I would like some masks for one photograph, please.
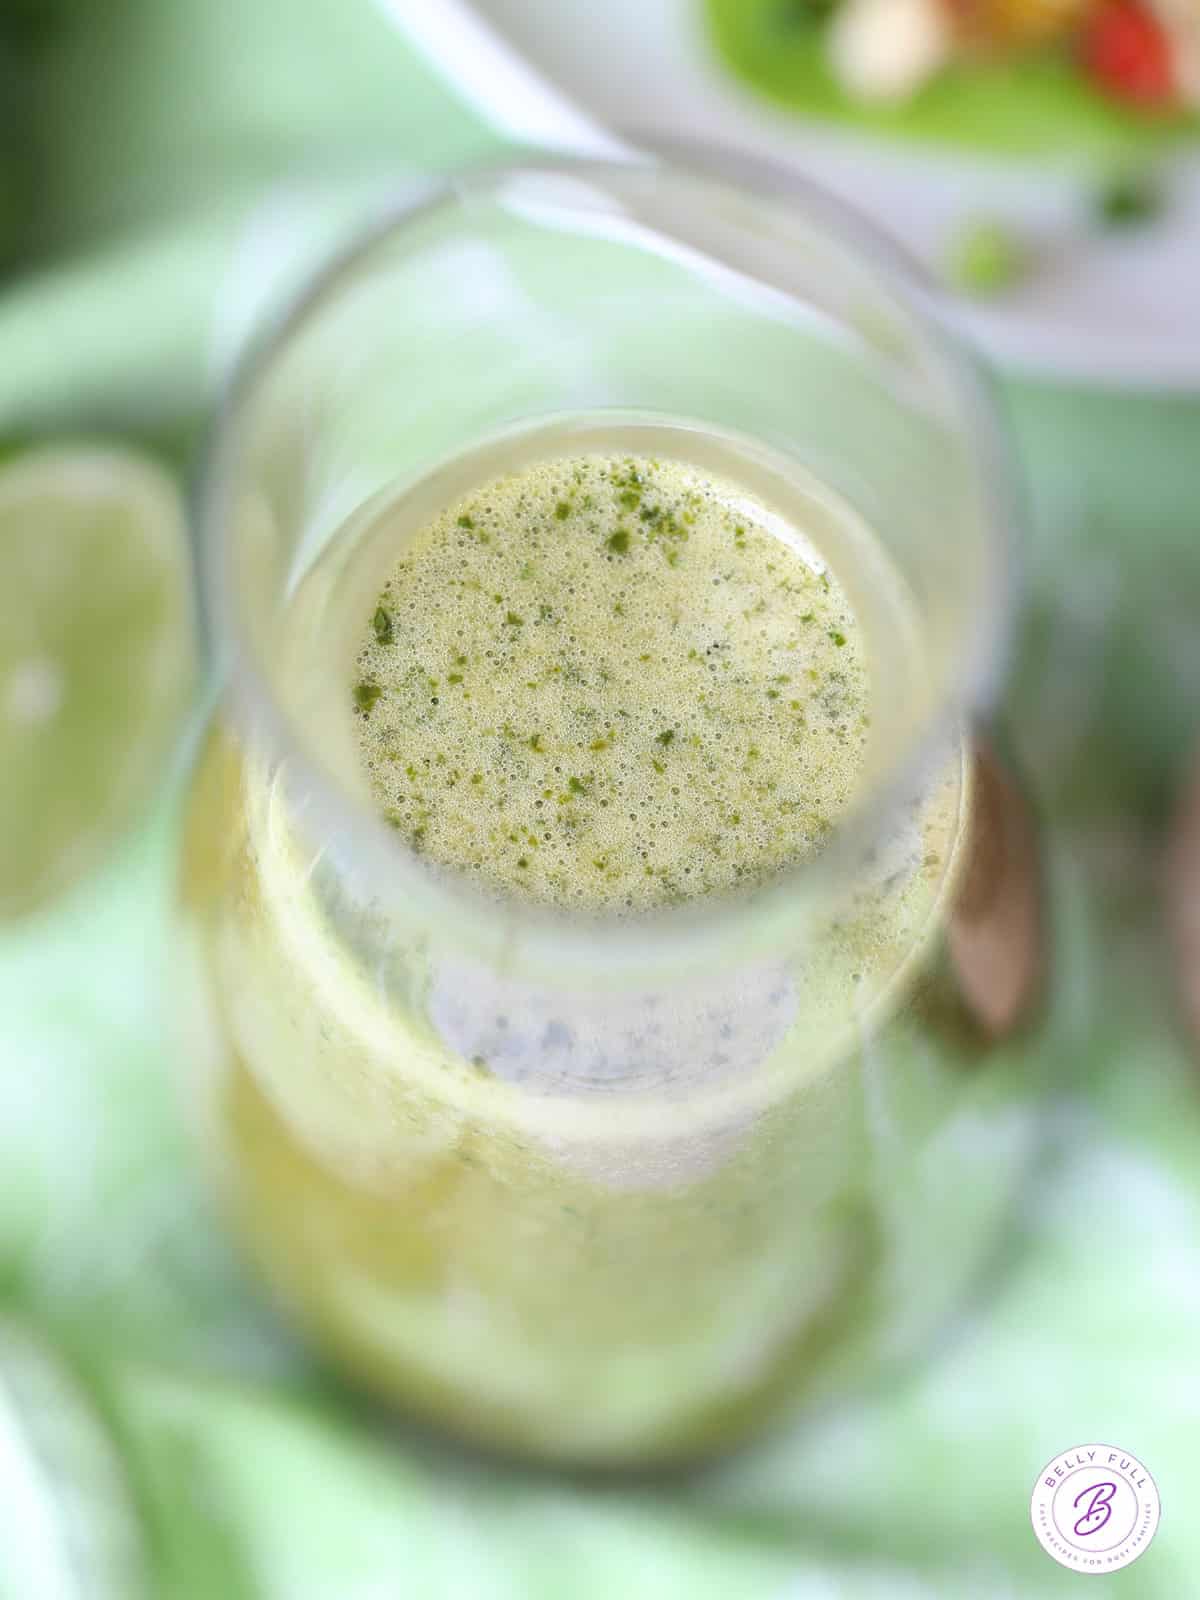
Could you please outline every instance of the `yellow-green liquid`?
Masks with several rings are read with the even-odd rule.
[[[816,853],[859,785],[869,724],[870,685],[860,628],[838,580],[811,545],[773,530],[768,512],[727,479],[668,459],[591,455],[556,458],[490,481],[454,504],[410,542],[400,517],[394,544],[402,551],[362,629],[355,688],[360,754],[376,804],[408,844],[498,892],[586,910],[634,911],[747,886]]]
[[[967,810],[960,751],[934,772],[851,883],[819,940],[640,982],[504,972],[398,919],[375,944],[380,906],[347,931],[330,862],[293,815],[287,778],[215,736],[196,788],[187,883],[214,1015],[207,1111],[227,1190],[248,1244],[279,1293],[340,1365],[410,1411],[496,1445],[555,1459],[620,1464],[685,1457],[732,1441],[789,1396],[826,1389],[908,1345],[959,1294],[977,1249],[970,1240],[926,1261],[930,1219],[891,1171],[896,1139],[917,1162],[948,1125],[961,1087],[954,1072],[876,1036],[920,972],[959,860]],[[620,440],[546,440],[505,473],[466,470],[435,505],[417,495],[381,503],[347,532],[355,550],[333,576],[318,566],[296,597],[290,663],[311,674],[314,714],[348,786],[434,868],[465,875],[498,905],[537,903],[635,923],[666,903],[719,900],[817,855],[870,772],[872,718],[887,706],[887,671],[908,646],[903,603],[878,594],[878,567],[844,564],[861,532],[825,537],[843,514],[831,496],[771,502],[697,447],[688,458]]]

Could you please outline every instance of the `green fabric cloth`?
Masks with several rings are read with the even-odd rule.
[[[1054,1004],[1072,1042],[1053,1107],[1051,1158],[1028,1194],[1019,1243],[987,1297],[935,1358],[888,1388],[819,1415],[696,1479],[601,1488],[493,1467],[371,1415],[317,1374],[242,1277],[194,1172],[177,1091],[168,941],[176,811],[174,790],[109,868],[33,923],[0,934],[0,1289],[10,1319],[0,1325],[0,1559],[0,1598],[338,1600],[686,1596],[691,1600],[983,1600],[1068,1595],[1079,1582],[1036,1548],[1027,1511],[1035,1473],[1056,1452],[1098,1437],[1137,1452],[1155,1474],[1165,1506],[1156,1545],[1134,1568],[1095,1581],[1100,1593],[1177,1600],[1200,1583],[1195,1427],[1200,1418],[1200,1077],[1172,1007],[1155,876],[1161,827],[1200,718],[1200,400],[1105,395],[1010,383],[1003,389],[1033,499],[1029,591],[1009,720],[1053,836],[1061,938]],[[13,283],[0,305],[0,432],[118,429],[181,451],[265,291],[282,287],[394,170],[422,170],[487,153],[492,136],[442,89],[375,9],[327,0],[143,0],[84,9],[81,42],[44,53],[36,101],[53,170],[38,220],[48,264]],[[69,1459],[81,1484],[74,1493],[54,1464]]]

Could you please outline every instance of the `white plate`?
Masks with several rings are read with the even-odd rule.
[[[953,316],[994,360],[1011,370],[1060,379],[1117,385],[1200,389],[1200,157],[1180,158],[1172,172],[1166,217],[1147,229],[1101,234],[1089,223],[1086,189],[1079,177],[1043,171],[1028,163],[1005,163],[876,140],[787,116],[745,92],[714,63],[701,32],[697,0],[375,0],[429,55],[452,83],[501,130],[535,144],[593,152],[619,148],[605,126],[696,137],[762,154],[813,177],[870,213],[937,274],[950,238],[966,219],[983,215],[1009,220],[1035,247],[1035,270],[1002,299],[986,304],[952,303]]]

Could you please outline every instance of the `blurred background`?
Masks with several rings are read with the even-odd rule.
[[[1200,0],[454,0],[0,0],[0,1097],[0,1596],[31,1600],[62,1596],[329,1597],[721,1596],[721,1600],[1056,1596],[1083,1580],[1054,1566],[1032,1540],[1028,1497],[1039,1467],[1057,1452],[1098,1437],[1137,1453],[1155,1474],[1165,1510],[1155,1547],[1131,1569],[1095,1580],[1110,1593],[1176,1600],[1200,1584],[1195,1428],[1200,1419],[1200,1090],[1195,1033],[1200,846],[1187,780],[1200,734]],[[211,677],[196,644],[185,506],[214,402],[248,336],[327,251],[389,198],[433,173],[528,147],[607,152],[684,138],[741,149],[817,179],[870,213],[918,258],[950,320],[992,365],[1029,505],[1026,591],[1005,726],[1042,815],[1056,897],[1055,1000],[1067,1021],[1045,1173],[1027,1198],[1019,1244],[994,1290],[933,1364],[685,1483],[596,1487],[490,1467],[382,1425],[317,1372],[244,1281],[194,1172],[177,1086],[168,945],[179,787]]]

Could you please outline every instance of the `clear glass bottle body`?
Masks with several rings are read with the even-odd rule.
[[[912,1351],[961,1299],[997,1237],[1027,1152],[1019,1139],[983,1162],[962,1141],[989,1093],[963,1049],[931,1045],[928,1016],[954,1006],[949,924],[980,830],[968,728],[994,686],[1008,592],[1005,516],[989,413],[975,381],[878,247],[817,197],[707,174],[618,165],[550,163],[464,178],[406,210],[328,274],[244,374],[231,399],[206,493],[210,604],[219,641],[233,654],[230,692],[196,776],[186,846],[184,905],[206,1140],[242,1238],[285,1303],[347,1371],[412,1412],[497,1446],[549,1459],[620,1465],[690,1457],[731,1443],[786,1401],[833,1391]],[[366,806],[345,733],[346,631],[369,590],[362,538],[381,495],[437,507],[484,456],[511,460],[552,438],[616,437],[658,428],[699,458],[721,451],[776,505],[800,486],[855,570],[860,612],[902,592],[880,632],[869,777],[861,803],[817,861],[751,895],[611,924],[485,900],[406,853]]]

